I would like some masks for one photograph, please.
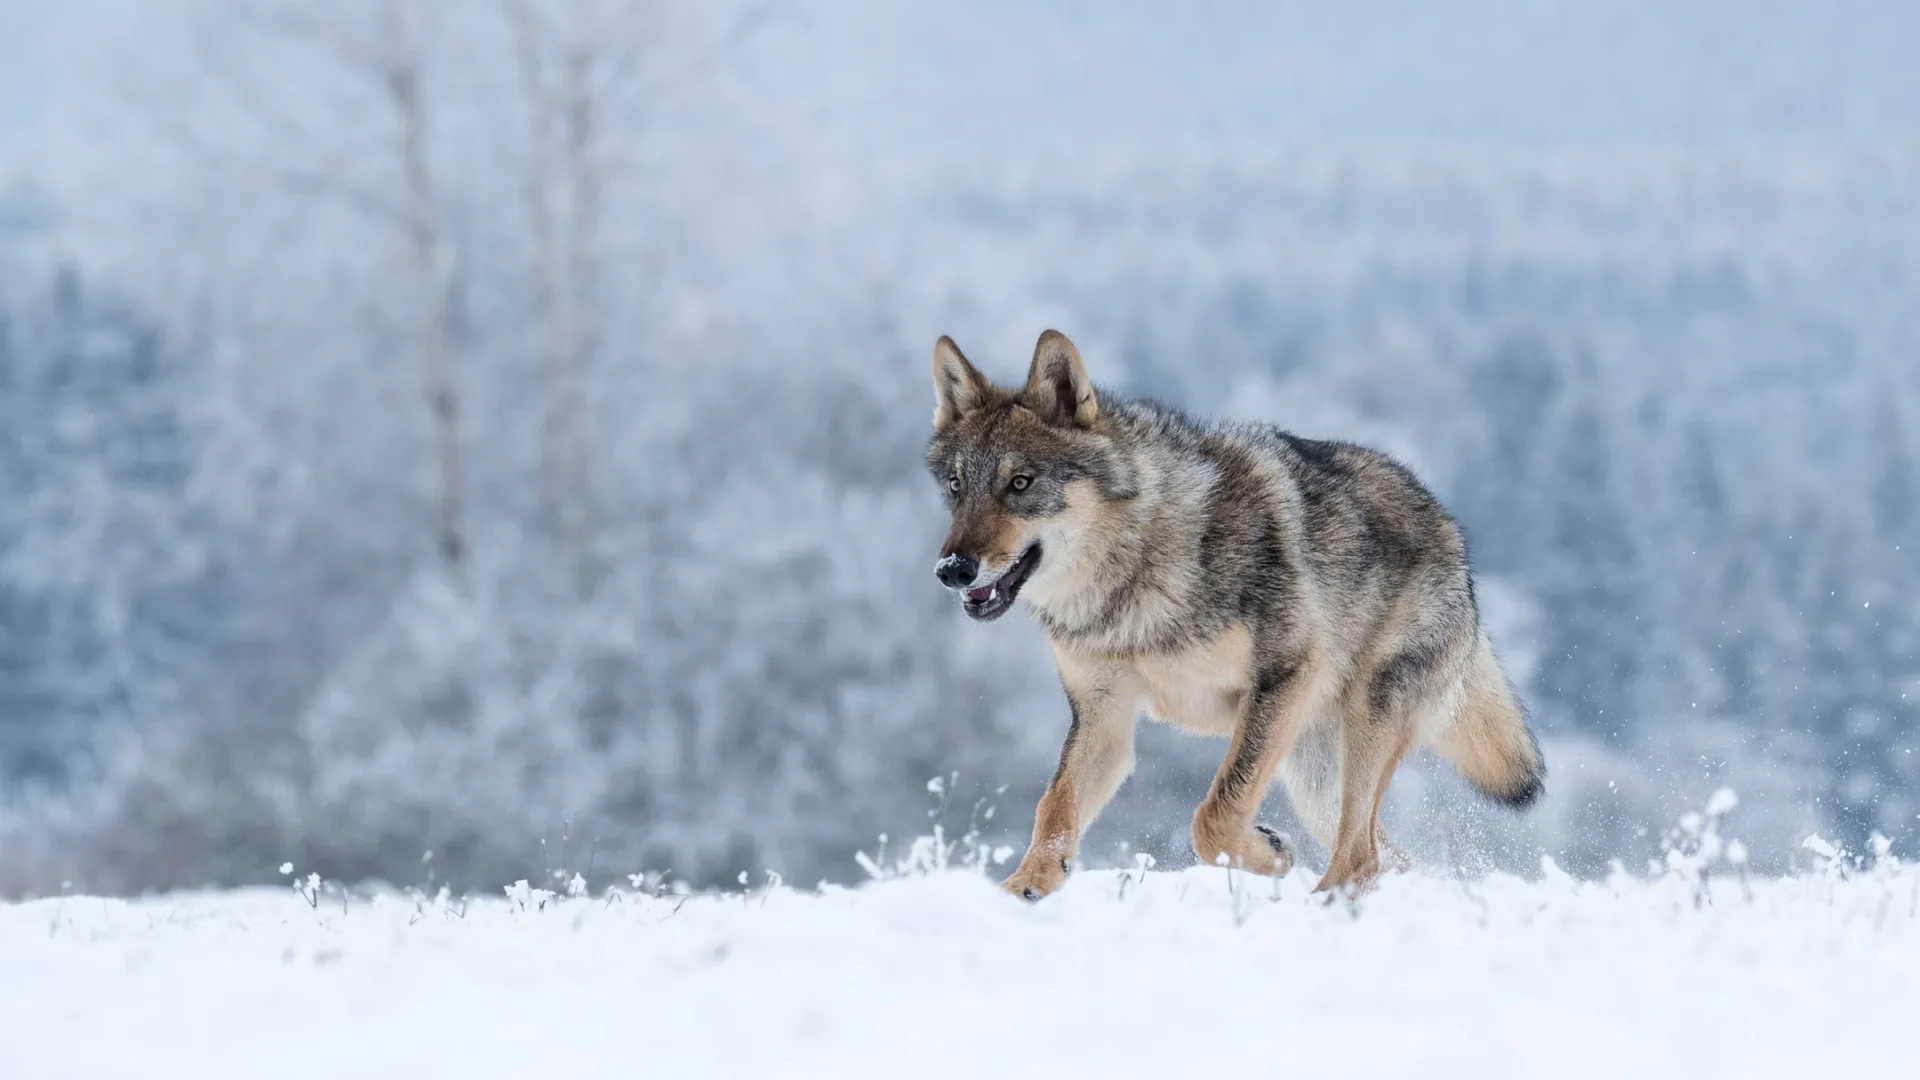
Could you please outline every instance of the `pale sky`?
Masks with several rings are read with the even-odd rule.
[[[1220,0],[1203,8],[1170,8],[1137,0],[980,0],[924,5],[872,0],[790,0],[781,45],[754,61],[763,86],[806,105],[810,137],[839,146],[851,159],[920,167],[1175,153],[1212,141],[1292,140],[1584,148],[1706,146],[1770,141],[1912,143],[1920,137],[1920,70],[1909,54],[1920,35],[1920,3],[1905,0],[1462,0],[1439,6],[1420,1]],[[167,48],[190,0],[0,0],[0,192],[26,179],[62,198],[93,198],[96,184],[125,185],[127,168],[99,148],[125,142],[125,80],[117,69]]]

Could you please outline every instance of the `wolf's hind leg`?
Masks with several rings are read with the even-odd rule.
[[[1341,731],[1342,759],[1339,824],[1328,868],[1315,890],[1323,892],[1342,887],[1369,889],[1383,869],[1379,810],[1395,770],[1414,742],[1418,710],[1426,703],[1436,671],[1443,669],[1433,656],[1415,652],[1395,655],[1370,677],[1349,687]],[[1388,843],[1388,868],[1398,868],[1408,861],[1398,848]]]
[[[1310,719],[1299,734],[1290,752],[1280,763],[1279,774],[1296,815],[1309,835],[1322,846],[1331,850],[1335,842],[1340,811],[1341,749],[1340,725],[1335,717],[1317,717]]]
[[[1340,821],[1328,868],[1315,890],[1321,892],[1347,886],[1362,890],[1369,888],[1382,870],[1377,818],[1381,801],[1392,775],[1411,742],[1412,731],[1406,726],[1387,722],[1374,731],[1350,722],[1344,731],[1343,766]]]
[[[1294,850],[1288,838],[1252,820],[1279,763],[1287,756],[1306,718],[1317,675],[1316,657],[1279,662],[1258,673],[1242,719],[1236,728],[1226,756],[1205,799],[1195,812],[1192,831],[1195,854],[1203,864],[1226,864],[1263,875],[1284,876],[1294,863]]]

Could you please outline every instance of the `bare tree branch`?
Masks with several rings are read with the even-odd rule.
[[[725,30],[691,58],[671,72],[650,81],[643,81],[637,88],[642,96],[656,101],[669,98],[675,93],[697,83],[700,77],[771,21],[776,9],[774,3],[759,3],[748,8],[735,18]]]

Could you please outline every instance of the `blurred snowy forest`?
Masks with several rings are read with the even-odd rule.
[[[913,4],[664,0],[13,0],[0,6],[0,895],[270,881],[284,859],[333,877],[494,887],[565,861],[603,876],[652,867],[701,883],[774,868],[793,880],[859,877],[852,851],[927,827],[930,777],[950,775],[948,828],[987,798],[986,831],[1018,845],[1068,719],[1040,636],[1023,619],[968,625],[930,575],[944,511],[918,460],[931,408],[926,357],[944,332],[1002,380],[1019,376],[1042,327],[1072,334],[1104,385],[1395,451],[1437,488],[1470,530],[1488,620],[1548,743],[1550,798],[1526,820],[1487,811],[1430,764],[1397,783],[1389,814],[1424,858],[1525,868],[1543,849],[1582,873],[1657,851],[1657,828],[1721,783],[1736,787],[1756,862],[1778,868],[1804,831],[1920,833],[1920,431],[1920,8],[1901,2],[1224,3],[1180,12],[1140,2]],[[1096,861],[1132,847],[1184,861],[1188,817],[1222,747],[1148,732],[1139,771],[1089,841]]]

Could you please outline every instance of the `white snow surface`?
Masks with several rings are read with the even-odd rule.
[[[974,872],[948,871],[819,892],[775,887],[687,898],[613,894],[528,905],[501,897],[446,905],[395,894],[310,904],[286,889],[172,895],[132,901],[69,897],[0,907],[0,1075],[12,1080],[100,1078],[646,1077],[1049,1076],[1631,1077],[1900,1076],[1920,1057],[1920,875],[1909,868],[1740,882],[1716,877],[1698,907],[1694,886],[1677,876],[1578,883],[1548,868],[1541,880],[1401,875],[1356,906],[1311,898],[1306,872],[1275,883],[1204,867],[1173,873],[1084,872],[1048,901],[1028,907]]]

